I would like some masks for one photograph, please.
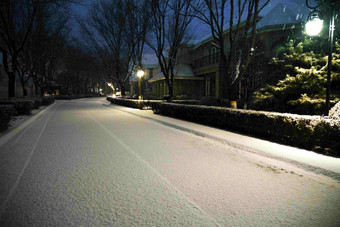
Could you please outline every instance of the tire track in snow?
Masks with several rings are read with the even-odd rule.
[[[27,160],[26,160],[24,165],[17,177],[17,178],[14,184],[11,188],[5,200],[1,205],[0,216],[0,221],[2,216],[2,215],[5,211],[8,202],[9,202],[17,188],[28,166],[31,160],[35,150],[46,127],[48,122],[51,117],[55,112],[57,108],[57,106],[47,118],[41,130],[35,143],[33,147],[29,153]]]
[[[189,198],[183,193],[173,185],[162,175],[153,167],[129,146],[120,139],[115,135],[101,123],[90,114],[88,112],[87,115],[91,118],[108,134],[115,140],[124,148],[128,151],[133,155],[142,163],[156,175],[164,181],[166,185],[170,187],[174,190],[181,196],[190,204],[204,214],[212,221],[218,226],[221,226],[218,222],[207,213],[197,204]]]

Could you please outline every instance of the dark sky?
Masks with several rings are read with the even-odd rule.
[[[293,13],[298,15],[301,10],[306,10],[306,1],[304,0],[272,0],[269,4],[261,13],[262,16],[266,15],[269,12],[273,9],[279,4],[281,3],[289,8]],[[192,25],[192,30],[194,35],[193,39],[196,40],[201,40],[210,36],[211,36],[210,31],[208,27],[197,20],[196,19]],[[91,0],[83,0],[82,5],[76,4],[72,5],[71,10],[72,10],[72,14],[75,15],[86,16],[88,9],[90,6]],[[73,31],[72,30],[72,35],[78,38],[81,38],[79,32],[80,34],[79,29],[74,17],[71,22]],[[313,0],[309,0],[310,4],[313,4]]]

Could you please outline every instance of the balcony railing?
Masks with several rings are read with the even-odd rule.
[[[196,69],[202,67],[213,64],[219,63],[220,56],[219,52],[215,53],[214,53],[203,57],[198,59],[194,60],[194,66]]]

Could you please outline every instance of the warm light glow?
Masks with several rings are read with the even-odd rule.
[[[144,71],[142,70],[138,70],[137,75],[138,77],[142,77],[144,75]]]
[[[305,26],[306,32],[309,36],[314,36],[318,35],[321,31],[323,25],[323,21],[318,18],[314,18],[314,19],[308,21]]]

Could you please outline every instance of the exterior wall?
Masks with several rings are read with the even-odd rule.
[[[176,98],[176,96],[187,95],[189,99],[190,98],[198,99],[204,96],[205,88],[204,89],[204,84],[205,84],[203,79],[175,79],[174,82],[174,98]],[[168,87],[165,80],[163,79],[161,80],[155,81],[151,83],[152,87],[152,92],[148,92],[149,96],[154,98],[161,99],[163,98],[163,96],[168,94]]]

